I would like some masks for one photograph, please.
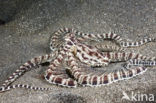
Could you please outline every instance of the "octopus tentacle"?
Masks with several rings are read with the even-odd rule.
[[[74,79],[70,78],[68,74],[67,75],[66,71],[58,69],[54,70],[50,69],[49,68],[47,72],[46,70],[45,77],[46,81],[50,82],[49,83],[58,85],[66,87],[77,87],[77,83]]]
[[[48,88],[42,87],[32,86],[28,84],[17,84],[13,85],[10,85],[6,87],[0,87],[0,93],[11,90],[12,89],[18,88],[22,88],[34,90],[39,91],[37,90],[44,91],[48,91],[54,89],[52,88]]]
[[[50,54],[44,56],[40,56],[32,59],[28,61],[18,69],[4,82],[0,88],[0,92],[2,92],[15,88],[22,88],[38,90],[49,90],[53,88],[48,88],[36,87],[28,85],[23,84],[11,85],[12,81],[13,82],[22,75],[26,72],[32,70],[32,68],[37,66],[45,62],[50,62],[50,64],[44,75],[45,80],[52,84],[56,84],[61,86],[70,87],[77,87],[78,84],[85,86],[99,86],[109,84],[120,80],[127,79],[131,78],[137,75],[139,75],[143,73],[147,70],[146,66],[155,66],[156,64],[156,58],[154,57],[150,57],[144,56],[140,54],[129,52],[124,52],[125,48],[131,47],[135,47],[143,45],[149,42],[155,42],[156,40],[155,38],[146,38],[140,41],[132,42],[123,41],[123,40],[119,35],[112,33],[99,34],[95,35],[90,33],[84,33],[68,28],[61,28],[55,32],[52,36],[50,40],[50,48],[53,52]],[[116,63],[121,61],[123,61],[127,63],[127,67],[121,67],[121,69],[107,74],[106,73],[96,72],[87,72],[85,69],[92,67],[99,66],[106,66],[110,63],[114,62]],[[100,42],[105,40],[113,40],[117,45],[114,46],[110,45],[102,44],[102,42]],[[93,45],[89,43],[93,41],[98,43]],[[88,44],[87,42],[88,40],[89,42]]]
[[[115,46],[110,45],[106,45],[102,44],[102,46],[100,43],[94,46],[99,50],[103,52],[107,52],[118,51],[124,51],[126,49],[119,46],[117,46],[113,45]]]
[[[109,58],[110,60],[110,62],[118,62],[122,61],[123,62],[133,59],[146,60],[146,61],[151,60],[152,61],[156,60],[156,57],[150,57],[144,56],[140,54],[131,52],[102,52],[101,54],[105,57]]]
[[[60,28],[60,29],[54,32],[50,39],[50,49],[53,51],[58,48],[65,42],[64,38],[67,33],[73,33],[77,32],[73,29],[68,28],[64,27],[65,28]]]
[[[84,38],[85,39],[91,39],[92,40],[99,41],[99,39],[105,40],[105,39],[109,40],[108,39],[116,41],[118,44],[121,40],[122,42],[122,38],[118,35],[111,32],[110,33],[96,34],[97,35],[90,33],[84,33],[77,31],[76,34]]]
[[[52,62],[51,63],[48,69],[48,71],[47,69],[44,76],[46,80],[47,81],[52,84],[56,84],[61,86],[70,87],[75,87],[77,86],[77,82],[71,78],[67,75],[66,71],[65,71],[61,68],[63,67],[62,63],[66,61],[64,59],[66,56],[66,51],[67,51],[66,49],[62,49],[60,52],[60,54],[56,57],[54,61]]]
[[[113,72],[107,74],[103,73],[101,75],[97,75],[93,73],[87,73],[80,68],[79,67],[73,54],[71,52],[69,55],[69,64],[71,68],[70,70],[72,74],[79,84],[93,87],[94,86],[99,86],[112,83],[120,80],[127,79],[131,78],[137,75],[144,73],[147,69],[148,68],[142,67],[138,67],[127,69],[123,69]]]
[[[134,47],[141,46],[147,43],[152,42],[156,42],[156,38],[145,38],[139,41],[134,42],[130,42],[126,41],[127,42],[124,41],[120,42],[121,47],[127,47],[125,48],[130,47]]]
[[[26,72],[31,70],[32,68],[41,64],[48,61],[52,61],[50,60],[53,59],[54,56],[57,55],[57,52],[53,53],[55,54],[49,54],[42,56],[36,57],[32,59],[29,61],[28,61],[21,66],[20,67],[19,69],[18,69],[10,76],[9,77],[7,80],[6,79],[2,85],[3,87],[7,87],[9,85],[22,75]]]

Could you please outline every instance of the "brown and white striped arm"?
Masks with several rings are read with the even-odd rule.
[[[50,40],[50,47],[52,51],[58,47],[59,47],[60,44],[57,42],[64,42],[63,39],[63,38],[66,34],[67,33],[73,33],[76,35],[74,36],[80,37],[85,40],[86,39],[94,40],[96,41],[100,39],[104,40],[107,39],[113,40],[117,42],[118,43],[119,43],[123,40],[122,39],[119,35],[112,33],[95,34],[87,33],[83,33],[73,29],[64,27],[65,28],[60,28],[59,30],[55,31]]]
[[[24,74],[26,72],[31,70],[32,68],[37,66],[45,62],[50,61],[55,58],[53,58],[56,54],[57,56],[57,50],[56,52],[52,54],[48,54],[43,56],[36,57],[28,61],[21,66],[20,67],[19,69],[18,69],[10,76],[9,77],[7,80],[6,79],[2,85],[2,87],[6,87],[16,80],[18,78]]]
[[[60,53],[57,58],[53,61],[51,63],[48,69],[48,71],[47,69],[44,76],[46,80],[46,81],[50,82],[49,83],[58,85],[66,87],[75,87],[77,86],[77,82],[68,76],[67,72],[64,70],[67,68],[63,68],[63,65],[60,65],[64,62],[67,62],[63,59],[66,58],[66,53],[69,52],[67,49],[62,49],[60,52]]]
[[[64,38],[65,37],[67,33],[73,33],[77,32],[73,29],[68,28],[64,27],[65,28],[60,28],[60,29],[54,32],[50,39],[50,49],[53,51],[58,48],[63,44],[64,44],[65,41]]]
[[[125,41],[127,42],[124,41],[120,42],[121,47],[127,47],[125,48],[130,47],[134,47],[141,46],[147,43],[152,42],[156,42],[156,38],[145,38],[139,41],[133,42],[129,42]]]
[[[6,87],[2,87],[4,86],[0,87],[0,93],[8,91],[12,89],[21,88],[23,88],[33,90],[40,91],[38,90],[43,91],[48,91],[53,89],[54,88],[50,88],[46,87],[48,88],[42,87],[33,86],[26,84],[17,84],[13,85],[10,85]]]
[[[137,67],[129,69],[123,69],[113,72],[107,74],[103,73],[101,75],[97,75],[93,73],[87,73],[80,68],[79,67],[75,59],[73,54],[71,52],[69,55],[69,64],[71,68],[70,70],[72,74],[79,84],[85,86],[91,86],[91,87],[104,85],[108,84],[121,80],[128,79],[140,74],[144,73],[147,69],[148,68],[142,67]]]
[[[153,61],[156,60],[156,57],[152,57],[144,56],[140,54],[131,52],[102,52],[101,54],[105,57],[109,58],[110,60],[110,62],[118,62],[123,61],[123,62],[133,59],[144,60],[148,61],[149,60]]]
[[[99,39],[103,40],[107,39],[108,40],[113,40],[117,42],[118,43],[123,40],[122,39],[119,35],[109,32],[111,33],[96,34],[88,33],[84,33],[77,31],[76,30],[76,34],[79,36],[85,38],[83,39],[88,39],[98,41]]]
[[[115,45],[117,46],[113,45],[112,47],[112,45],[98,44],[94,46],[99,50],[103,52],[107,52],[120,51],[124,51],[126,49],[119,46]]]

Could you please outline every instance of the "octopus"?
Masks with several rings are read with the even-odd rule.
[[[49,65],[43,76],[45,80],[51,84],[59,85],[59,86],[75,88],[79,86],[85,86],[96,87],[113,83],[120,80],[124,80],[132,78],[143,73],[147,71],[147,67],[156,65],[156,58],[152,57],[144,56],[138,53],[130,52],[125,52],[125,48],[138,47],[150,42],[156,42],[156,38],[145,38],[139,41],[132,41],[134,42],[125,41],[118,35],[114,33],[105,33],[101,34],[83,33],[78,31],[74,29],[64,27],[54,32],[50,39],[50,48],[52,52],[48,54],[41,56],[36,57],[28,61],[21,66],[11,75],[3,83],[0,87],[0,92],[4,92],[16,88],[23,88],[37,90],[49,90],[53,88],[48,88],[33,86],[26,84],[16,84],[12,85],[12,83],[27,72],[38,66],[48,62]],[[107,66],[112,63],[117,63],[120,62],[125,62],[125,65],[122,66],[121,69],[107,73],[98,71],[94,71],[93,68],[102,68]],[[115,43],[115,45],[102,43],[105,41],[109,41]]]

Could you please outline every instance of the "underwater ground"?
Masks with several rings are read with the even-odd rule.
[[[134,41],[139,40],[145,37],[156,37],[156,0],[0,0],[0,79],[0,84],[10,75],[21,65],[31,58],[48,53],[50,53],[49,44],[49,39],[53,32],[58,29],[65,26],[66,27],[74,28],[80,31],[94,33],[107,33],[111,31],[122,36],[126,40]],[[127,93],[130,96],[132,92],[138,95],[147,94],[149,98],[151,93],[155,95],[155,102],[156,100],[156,67],[151,68],[144,74],[125,81],[121,81],[105,86],[95,88],[87,87],[79,87],[75,89],[59,87],[48,83],[39,76],[43,74],[46,68],[41,66],[39,69],[35,69],[27,73],[23,76],[17,80],[13,84],[21,83],[25,84],[29,84],[33,86],[47,87],[51,87],[54,89],[50,91],[37,91],[22,89],[15,89],[4,93],[0,93],[0,103],[68,103],[130,103],[133,101],[125,100],[121,100],[123,91]],[[156,55],[156,43],[149,43],[149,44],[142,46],[138,48],[130,49],[131,51],[152,57]],[[149,103],[145,99],[143,103]]]

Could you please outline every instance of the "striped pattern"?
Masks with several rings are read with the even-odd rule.
[[[9,77],[7,80],[6,79],[2,85],[4,87],[6,87],[16,80],[18,78],[24,74],[26,72],[31,70],[32,68],[37,66],[45,62],[50,61],[52,60],[55,55],[57,55],[57,52],[55,52],[55,53],[42,56],[36,57],[34,58],[29,61],[28,61],[21,66],[20,67],[19,69],[18,69],[10,76]]]
[[[150,61],[156,60],[156,58],[154,57],[149,57],[141,55],[141,54],[129,52],[103,52],[102,55],[110,59],[110,62],[121,62],[122,61],[123,62],[134,59],[142,60],[147,61],[152,60]]]
[[[145,38],[139,41],[133,42],[126,42],[128,41],[124,42],[125,41],[120,42],[120,45],[123,47],[135,47],[143,45],[149,42],[156,42],[156,39],[154,38]]]
[[[122,38],[118,35],[113,33],[109,33],[97,34],[97,35],[90,33],[83,33],[73,29],[64,27],[65,28],[60,28],[59,30],[55,31],[50,40],[50,48],[53,52],[57,47],[58,49],[60,45],[64,43],[63,40],[64,42],[64,38],[65,34],[70,33],[74,33],[76,37],[82,37],[80,38],[84,40],[87,39],[98,41],[100,39],[108,39],[113,40],[120,44],[120,43],[122,40]]]
[[[0,87],[0,93],[3,92],[10,90],[10,89],[21,88],[29,89],[39,91],[37,90],[44,91],[48,91],[53,89],[51,88],[45,88],[33,86],[31,86],[27,84],[15,84],[17,85],[13,85],[5,87]]]
[[[143,73],[147,70],[146,66],[155,66],[156,64],[156,58],[154,57],[150,57],[144,56],[140,54],[136,54],[131,52],[126,52],[124,51],[125,47],[134,47],[142,45],[149,42],[155,42],[156,40],[153,38],[146,38],[140,41],[136,42],[124,42],[120,36],[116,34],[112,33],[100,34],[95,35],[90,33],[84,33],[68,28],[61,28],[53,34],[50,40],[50,48],[53,52],[53,53],[43,56],[36,57],[25,63],[18,69],[5,81],[4,82],[0,88],[0,92],[4,92],[15,88],[23,88],[37,90],[50,90],[53,88],[45,88],[32,86],[23,84],[19,84],[11,85],[15,80],[21,76],[26,72],[31,70],[35,67],[45,62],[50,62],[50,64],[44,75],[45,80],[50,83],[53,84],[65,87],[77,87],[78,85],[79,84],[83,86],[99,86],[109,84],[117,81],[131,78],[135,76]],[[119,62],[122,61],[126,62],[129,67],[124,67],[126,68],[121,67],[121,69],[107,74],[105,73],[97,72],[99,73],[89,72],[85,71],[84,69],[87,68],[100,66],[100,67],[109,65],[109,63],[115,62],[115,63]],[[114,46],[110,45],[106,45],[100,44],[100,40],[101,41],[106,39],[115,41],[118,45]],[[93,45],[86,43],[87,41],[92,42],[90,41],[95,41],[98,43]],[[86,65],[86,67],[84,66],[80,66],[82,65]],[[67,68],[64,67],[67,66]]]
[[[116,51],[124,51],[126,49],[119,46],[106,45],[99,43],[96,44],[98,45],[95,45],[96,48],[103,52],[107,52]]]
[[[63,27],[65,28],[60,28],[60,29],[54,32],[50,40],[50,49],[53,51],[61,46],[65,41],[64,42],[64,37],[66,33],[75,33],[76,31],[76,30],[68,28]]]
[[[80,44],[82,45],[78,45],[76,46],[77,50],[77,54],[75,55],[78,59],[79,58],[80,61],[92,66],[97,66],[97,64],[105,66],[108,65],[110,60],[105,56],[102,55],[96,48],[84,45]]]
[[[47,81],[52,84],[56,84],[61,86],[70,87],[75,87],[77,86],[77,82],[69,77],[66,72],[66,71],[61,70],[63,69],[59,69],[63,67],[59,67],[63,61],[63,58],[64,60],[66,54],[66,50],[64,49],[62,49],[62,50],[58,56],[54,61],[52,61],[48,69],[48,71],[47,69],[44,76]]]
[[[105,40],[105,39],[109,40],[113,40],[122,47],[135,47],[143,45],[149,42],[156,42],[156,38],[145,38],[139,41],[133,42],[123,41],[123,39],[118,35],[111,32],[109,33],[98,34],[86,33],[80,32],[74,29],[63,27],[65,28],[60,28],[59,30],[55,31],[50,40],[50,47],[52,51],[59,47],[60,45],[64,43],[63,41],[64,39],[62,38],[66,35],[64,34],[70,33],[74,33],[76,37],[82,37],[80,38],[84,40],[83,41],[86,39],[98,41],[101,40]]]
[[[148,69],[144,67],[139,67],[128,69],[123,69],[107,74],[103,73],[99,75],[97,75],[93,73],[88,74],[84,71],[81,70],[81,68],[79,68],[75,58],[74,57],[74,56],[71,52],[69,55],[69,66],[72,68],[70,69],[72,74],[79,84],[85,86],[91,86],[91,87],[95,86],[99,86],[109,84],[120,80],[129,79],[137,75],[144,73],[144,72]]]
[[[118,42],[122,41],[122,37],[121,39],[120,36],[116,34],[112,33],[109,33],[97,34],[96,35],[91,33],[86,33],[78,32],[77,30],[76,34],[84,38],[85,39],[87,39],[96,40],[96,41],[100,39],[106,39],[115,40],[118,44]]]

